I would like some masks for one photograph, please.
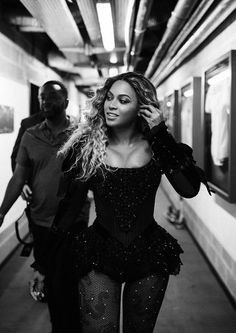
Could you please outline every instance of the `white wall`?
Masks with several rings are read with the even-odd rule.
[[[211,262],[218,272],[227,287],[236,300],[236,240],[236,204],[230,204],[217,195],[209,196],[203,185],[200,192],[196,198],[184,201],[185,213],[189,222],[189,227]],[[197,54],[169,77],[157,90],[158,95],[162,97],[175,89],[179,90],[192,76],[199,76],[203,77],[203,74],[212,64],[216,60],[222,55],[233,49],[236,49],[236,20],[223,31]],[[162,184],[172,201],[179,207],[179,198],[164,178]]]
[[[6,185],[12,174],[11,169],[11,160],[10,158],[12,150],[21,119],[28,116],[29,104],[29,92],[28,87],[22,84],[0,77],[0,89],[1,93],[0,98],[0,105],[5,105],[13,107],[14,111],[14,132],[10,133],[6,133],[0,134],[0,153],[1,157],[0,172],[0,198],[2,199],[6,186]],[[8,226],[21,210],[24,205],[22,205],[22,201],[20,198],[17,202],[7,215],[4,223],[2,228],[3,230],[8,227]]]

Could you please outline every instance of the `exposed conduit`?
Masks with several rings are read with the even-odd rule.
[[[185,25],[181,31],[172,43],[167,52],[165,56],[159,64],[157,69],[154,75],[156,78],[156,74],[158,71],[158,74],[163,73],[173,57],[177,52],[180,47],[187,39],[190,34],[206,13],[215,0],[209,0],[206,2],[201,2],[199,6]]]
[[[224,22],[224,20],[236,10],[236,3],[231,0],[222,0],[219,4],[198,29],[195,33],[193,33],[186,43],[180,48],[178,52],[171,60],[162,70],[158,69],[155,73],[151,79],[154,85],[157,86],[172,72],[182,63],[185,58],[189,56],[195,50],[207,39],[220,24]]]
[[[149,17],[153,1],[154,0],[140,0],[140,2],[138,10],[134,32],[133,42],[131,46],[131,50],[127,52],[129,53],[128,68],[129,70],[133,70],[134,67],[137,61],[142,48],[143,38],[147,27],[148,17]],[[128,57],[128,55],[125,56]]]
[[[173,12],[172,13],[167,25],[167,28],[160,43],[159,44],[151,60],[145,73],[145,76],[149,78],[153,75],[155,71],[165,55],[171,43],[178,34],[181,29],[185,23],[188,19],[191,13],[193,8],[200,0],[179,0]]]

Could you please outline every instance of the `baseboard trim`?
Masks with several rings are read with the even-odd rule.
[[[5,264],[20,245],[19,241],[16,237],[15,228],[15,222],[11,224],[5,229],[1,232],[0,237],[0,268]],[[26,218],[25,220],[21,221],[20,226],[19,224],[19,229],[21,237],[24,238],[27,236],[28,232],[28,222]]]

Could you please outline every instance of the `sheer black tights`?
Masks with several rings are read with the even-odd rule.
[[[131,283],[126,283],[124,288],[123,299],[123,332],[126,333],[149,333],[153,332],[153,331],[158,314],[164,297],[168,282],[168,276],[162,276],[153,274],[144,278]]]
[[[82,332],[86,332],[93,333],[97,332],[106,333],[114,333],[119,332],[120,301],[121,289],[121,284],[116,282],[111,279],[106,275],[93,271],[79,281],[79,294],[80,312],[81,324]]]
[[[121,284],[104,274],[98,272],[92,271],[87,276],[80,280],[79,285],[80,310],[81,328],[83,333],[119,333],[120,304],[121,292]],[[161,306],[168,282],[168,276],[161,276],[153,274],[149,276],[133,282],[127,282],[124,287],[123,296],[123,333],[149,333],[153,332],[156,320]]]

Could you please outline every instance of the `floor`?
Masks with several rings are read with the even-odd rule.
[[[185,252],[182,256],[183,265],[180,275],[171,277],[165,299],[155,328],[154,333],[232,333],[236,332],[236,312],[230,301],[199,250],[186,229],[177,229],[164,219],[164,214],[167,210],[168,202],[162,191],[158,192],[157,201],[159,209],[155,209],[155,217],[159,223],[167,229],[172,235],[178,239]],[[30,296],[28,290],[28,281],[32,273],[29,267],[32,260],[31,258],[20,257],[20,249],[18,249],[1,269],[0,274],[0,333],[50,333],[50,325],[46,304],[35,302]],[[90,214],[93,216],[93,206]]]

